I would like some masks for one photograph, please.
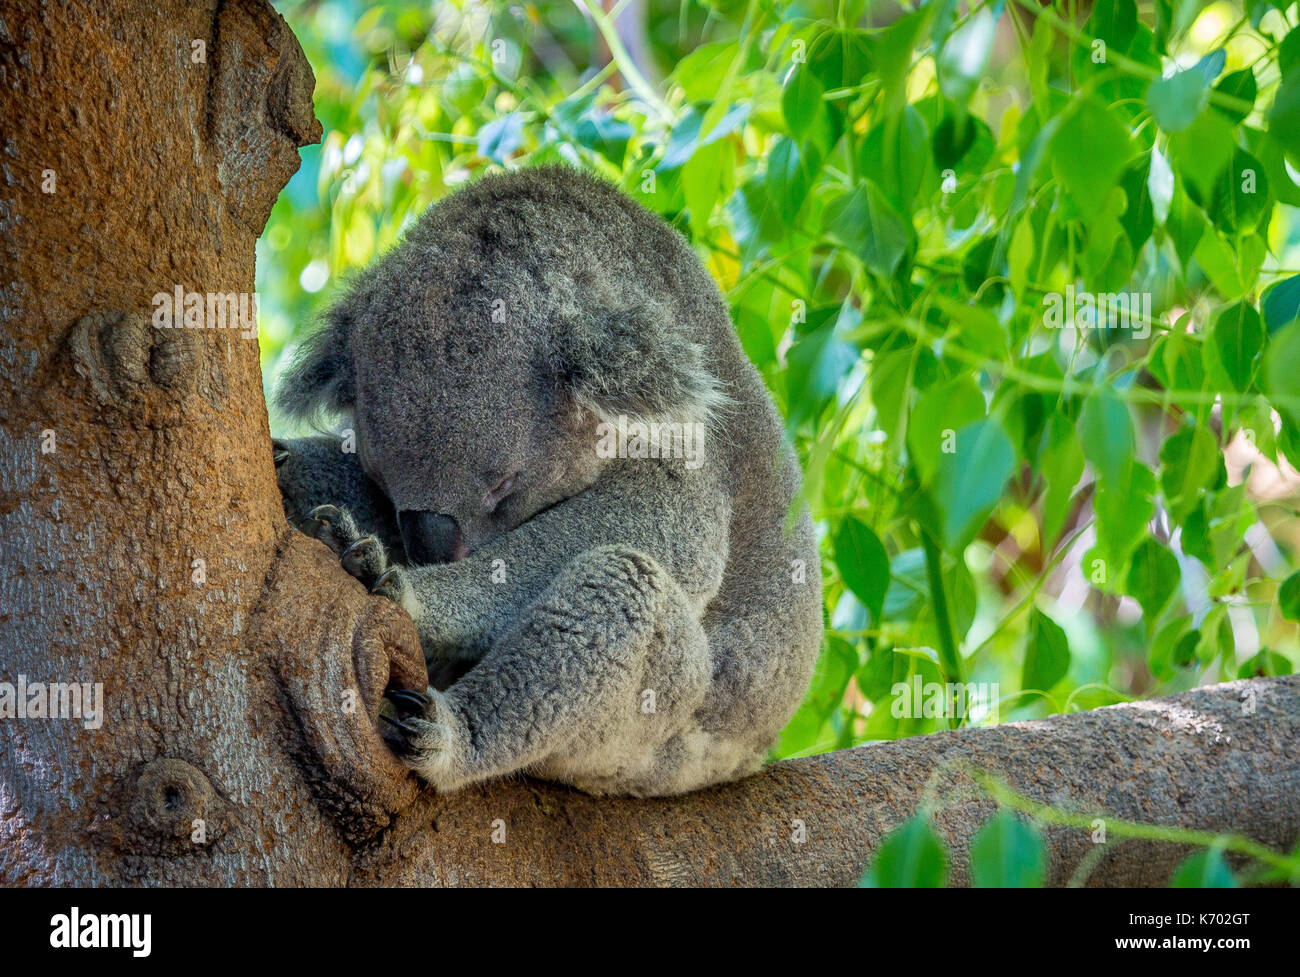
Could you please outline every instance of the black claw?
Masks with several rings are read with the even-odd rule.
[[[352,552],[364,543],[369,542],[369,537],[362,537],[346,547],[340,555],[340,562],[344,561]]]
[[[371,593],[377,593],[382,586],[396,573],[396,567],[389,569],[379,576],[373,583],[370,588]]]
[[[400,720],[394,719],[381,713],[380,718],[387,725],[381,728],[381,737],[392,752],[401,758],[411,755],[414,751],[413,741],[416,735],[416,730],[408,724]]]
[[[274,463],[277,468],[281,467],[290,456],[290,452],[287,450],[279,450],[274,453],[273,456]]]
[[[336,506],[325,504],[314,507],[306,515],[305,520],[313,520],[324,525],[331,525],[330,521],[325,515],[332,515],[336,510]]]
[[[430,700],[426,694],[417,690],[403,689],[398,689],[386,692],[386,697],[396,706],[405,706],[412,712],[423,712],[427,706]]]
[[[386,715],[381,713],[379,718],[410,736],[418,735],[416,729],[400,719],[395,719]]]

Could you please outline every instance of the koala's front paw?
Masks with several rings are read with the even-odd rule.
[[[306,534],[323,542],[338,555],[343,568],[375,594],[386,597],[406,607],[409,590],[400,568],[390,565],[385,547],[375,536],[363,533],[350,513],[334,505],[320,505],[311,510],[298,528]]]
[[[388,691],[380,711],[381,735],[391,750],[409,764],[425,781],[438,790],[452,790],[464,781],[456,773],[461,757],[456,745],[454,717],[444,695],[431,689],[426,692],[406,689]]]

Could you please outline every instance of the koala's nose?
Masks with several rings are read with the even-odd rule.
[[[407,557],[415,564],[446,563],[461,559],[467,554],[467,548],[456,520],[450,516],[423,510],[401,511],[398,516],[399,527]]]

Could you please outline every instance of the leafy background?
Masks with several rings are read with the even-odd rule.
[[[286,0],[279,3],[317,72],[316,109],[327,133],[279,200],[258,246],[262,349],[268,382],[344,276],[385,250],[430,203],[485,171],[563,160],[608,177],[682,230],[721,286],[744,346],[780,406],[807,473],[806,495],[820,531],[828,631],[815,682],[780,741],[778,756],[801,755],[947,727],[953,719],[894,717],[890,686],[914,675],[998,684],[1001,721],[1083,709],[1244,676],[1290,673],[1300,664],[1297,502],[1300,479],[1300,36],[1294,4],[1110,0],[1096,2],[686,2],[433,3]],[[1149,295],[1151,315],[1134,330],[1053,329],[1044,297],[1067,290]],[[1011,825],[999,824],[989,849],[1035,850]],[[1213,850],[1187,872],[1202,885],[1222,868]]]

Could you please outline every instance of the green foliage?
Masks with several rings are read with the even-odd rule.
[[[970,853],[972,882],[977,888],[1042,888],[1046,874],[1047,858],[1043,842],[1037,830],[1010,812],[1001,811],[982,827],[971,842]]]
[[[947,855],[944,846],[933,830],[926,815],[919,813],[911,819],[888,833],[882,841],[861,883],[862,888],[942,888],[947,880]]]
[[[281,4],[318,73],[316,105],[327,134],[278,203],[258,248],[267,375],[347,273],[382,252],[428,204],[484,170],[563,160],[610,178],[685,233],[722,287],[743,345],[783,412],[806,472],[806,497],[822,534],[828,639],[813,687],[778,747],[787,756],[998,718],[1031,718],[1253,674],[1290,673],[1300,662],[1295,465],[1300,462],[1300,183],[1300,33],[1273,7],[1100,1],[1093,5],[1007,0],[960,5],[934,0],[911,6],[778,2],[651,4],[636,38],[587,1],[484,5],[305,0]],[[1000,708],[962,716],[898,710],[897,683],[975,681]]]
[[[1220,850],[1211,848],[1190,855],[1176,870],[1170,882],[1170,888],[1237,888],[1237,883]]]

